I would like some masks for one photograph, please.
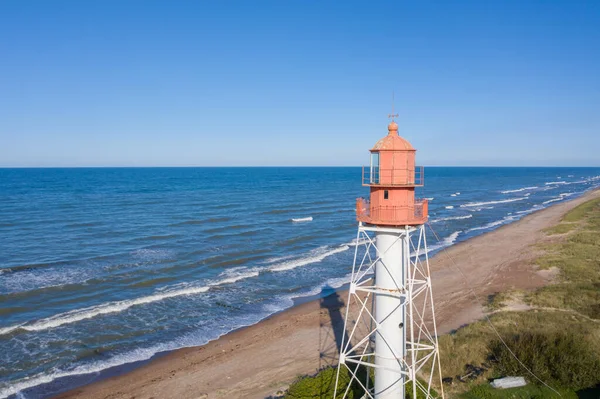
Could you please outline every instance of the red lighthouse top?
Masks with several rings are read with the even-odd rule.
[[[371,150],[371,161],[369,166],[363,168],[363,186],[370,186],[370,201],[363,198],[357,199],[357,220],[368,224],[391,226],[411,226],[426,223],[428,216],[428,200],[415,200],[415,187],[423,186],[423,167],[415,167],[415,160],[416,150],[408,141],[398,135],[398,124],[393,120],[388,126],[388,134],[377,142]]]
[[[398,126],[396,122],[392,121],[388,126],[388,135],[379,140],[375,145],[370,151],[372,152],[377,151],[416,151],[408,141],[398,135]]]

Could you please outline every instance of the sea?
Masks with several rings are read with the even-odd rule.
[[[251,325],[291,306],[298,300],[325,294],[349,282],[356,236],[355,199],[368,194],[368,188],[361,186],[361,169],[356,167],[256,168],[128,168],[0,169],[0,398],[44,398],[89,382],[119,367],[146,361],[158,353],[204,344],[240,327]],[[425,167],[425,187],[417,189],[417,197],[430,199],[428,238],[430,256],[444,248],[515,221],[531,213],[578,196],[600,185],[600,168],[515,168]]]

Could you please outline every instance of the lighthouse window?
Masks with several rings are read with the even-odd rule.
[[[379,182],[379,153],[372,153],[371,155],[370,176],[370,183],[373,184],[378,184]]]
[[[388,190],[384,190],[384,199],[387,200],[388,200],[389,195]]]

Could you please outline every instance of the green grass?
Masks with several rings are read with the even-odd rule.
[[[523,373],[523,368],[519,361],[526,365],[538,378],[550,385],[578,390],[592,387],[597,384],[600,374],[600,354],[591,350],[589,344],[582,335],[567,330],[550,332],[542,331],[526,331],[505,336],[504,340],[507,346],[499,340],[494,340],[490,346],[492,357],[496,363],[495,371],[502,375],[519,375]],[[509,352],[508,347],[516,356]]]
[[[598,212],[598,206],[600,206],[600,199],[594,199],[596,200],[591,200],[584,203],[578,206],[572,210],[565,215],[562,220],[564,222],[576,222],[580,221],[588,216],[595,211]]]
[[[568,222],[565,222],[544,230],[544,232],[550,235],[563,234],[565,234],[571,231],[576,228],[576,224]]]
[[[535,385],[529,385],[524,387],[504,389],[502,390],[494,389],[488,383],[474,386],[469,392],[459,395],[459,398],[464,399],[505,399],[509,398],[514,399],[578,399],[578,394],[571,390],[567,390],[563,389],[559,390],[560,396],[550,389],[545,387],[539,387]]]
[[[322,370],[314,376],[309,376],[299,377],[289,388],[284,397],[286,399],[333,399],[337,368],[333,367],[329,367]],[[347,369],[342,369],[338,382],[336,399],[342,398],[350,382],[350,375]],[[346,398],[353,399],[362,397],[364,393],[360,385],[354,382],[348,391]],[[413,394],[412,389],[412,384],[406,384],[406,399],[426,399],[426,395],[418,391],[416,398]],[[364,383],[366,375],[364,369],[360,369],[358,373],[360,380]],[[433,389],[431,393],[436,398],[439,394]],[[371,387],[374,382],[371,375],[370,381]],[[422,384],[426,385],[422,380]]]
[[[337,368],[327,368],[312,376],[300,377],[297,381],[290,386],[284,398],[288,399],[333,398]],[[337,398],[342,398],[346,388],[350,380],[348,373],[346,371],[340,374],[340,379],[338,383],[338,391]],[[350,390],[348,397],[351,399],[355,397],[353,390]]]
[[[563,221],[576,222],[576,231],[573,231],[557,243],[544,246],[546,253],[536,261],[541,268],[557,268],[560,272],[560,280],[558,284],[546,286],[530,294],[527,299],[530,304],[539,307],[545,307],[570,309],[595,319],[600,319],[600,200],[591,200],[575,208],[564,216]]]

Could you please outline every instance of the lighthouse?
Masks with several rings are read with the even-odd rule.
[[[344,334],[340,351],[334,398],[346,397],[351,390],[361,389],[365,398],[385,399],[416,398],[419,391],[419,397],[443,397],[439,353],[425,230],[425,224],[428,219],[428,199],[415,199],[415,189],[424,185],[424,168],[415,166],[416,151],[410,143],[398,134],[398,125],[393,118],[398,115],[391,115],[387,135],[378,141],[370,151],[370,164],[362,169],[362,184],[370,189],[369,198],[358,198],[356,204],[358,227],[353,267],[346,310]],[[350,382],[343,393],[337,391],[341,372],[350,376]],[[434,384],[438,386],[439,393],[432,388]]]

